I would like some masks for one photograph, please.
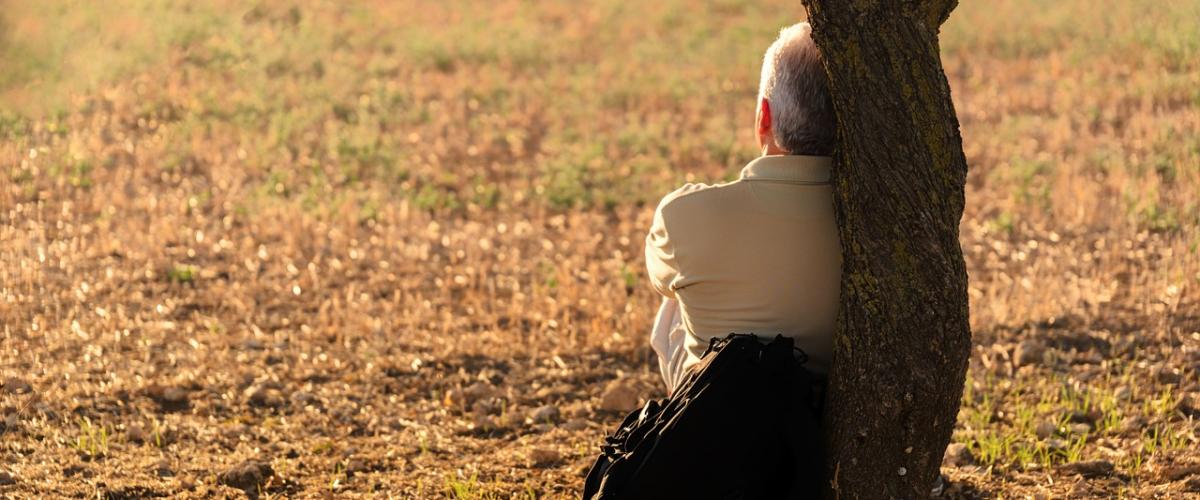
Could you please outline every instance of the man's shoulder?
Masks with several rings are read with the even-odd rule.
[[[658,206],[657,211],[664,214],[669,211],[689,210],[704,206],[710,205],[716,201],[729,195],[738,189],[741,183],[736,181],[714,184],[696,183],[687,183],[663,197]]]

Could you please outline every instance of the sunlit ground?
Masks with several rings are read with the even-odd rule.
[[[780,27],[803,16],[797,1],[529,2],[296,2],[4,2],[0,9],[0,448],[0,495],[204,496],[237,493],[228,483],[270,496],[571,497],[603,434],[621,418],[622,392],[644,398],[663,395],[645,340],[658,301],[644,279],[641,245],[656,199],[682,182],[730,179],[755,153],[751,131],[760,55]],[[1200,33],[1200,2],[1016,1],[962,3],[943,30],[942,47],[971,167],[961,241],[967,257],[975,347],[951,465],[944,467],[953,497],[1177,497],[1200,490],[1200,256]]]

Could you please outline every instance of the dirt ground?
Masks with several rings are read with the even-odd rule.
[[[658,300],[644,278],[642,245],[657,198],[682,182],[728,180],[754,155],[751,129],[759,56],[780,27],[803,14],[798,2],[670,1],[635,7],[627,2],[497,2],[489,11],[468,2],[214,2],[189,6],[126,0],[104,9],[97,4],[4,3],[0,41],[0,442],[0,498],[104,497],[572,498],[605,433],[635,404],[664,394],[646,338]],[[944,29],[942,47],[971,169],[961,233],[969,271],[974,352],[956,434],[945,464],[945,498],[1200,498],[1200,101],[1200,2],[1184,1],[1141,12],[1131,2],[964,2]]]

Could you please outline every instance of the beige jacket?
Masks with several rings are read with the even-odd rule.
[[[685,369],[697,362],[711,340],[737,331],[772,338],[779,333],[790,337],[809,355],[809,369],[826,373],[832,356],[832,341],[839,304],[841,253],[829,182],[831,160],[827,157],[799,156],[763,156],[745,166],[738,181],[715,185],[687,184],[666,196],[657,208],[645,248],[647,267],[652,285],[662,296],[678,299],[682,321],[688,334],[684,340]]]

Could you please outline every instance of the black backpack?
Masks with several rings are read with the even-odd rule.
[[[649,401],[644,407],[629,414],[614,433],[608,436],[584,483],[584,500],[689,498],[748,499],[810,498],[820,497],[824,467],[819,424],[825,384],[803,367],[804,355],[796,359],[791,338],[778,336],[766,345],[753,335],[732,334],[722,339],[714,339],[698,365],[689,371],[671,398]]]

